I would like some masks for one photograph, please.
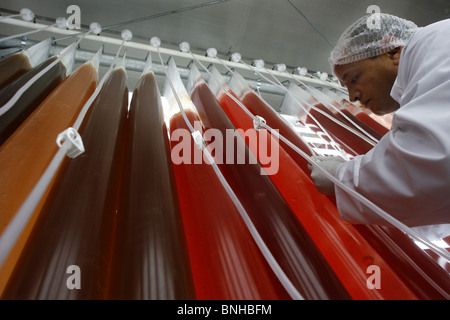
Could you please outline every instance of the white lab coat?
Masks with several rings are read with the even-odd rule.
[[[450,19],[432,24],[418,30],[403,49],[400,60],[398,75],[390,94],[400,104],[400,108],[394,113],[391,131],[381,139],[378,145],[365,155],[355,157],[355,159],[339,166],[336,171],[336,177],[350,188],[354,189],[394,217],[410,227],[450,223]],[[387,225],[383,219],[336,186],[335,188],[337,205],[342,218],[353,223],[376,224]],[[444,229],[449,226],[441,225],[437,237],[441,237],[447,233]]]

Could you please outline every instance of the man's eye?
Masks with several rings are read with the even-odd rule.
[[[357,80],[357,77],[354,77],[353,79],[352,77],[351,84],[355,84]]]

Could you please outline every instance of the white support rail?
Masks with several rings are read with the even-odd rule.
[[[20,19],[10,18],[5,18],[0,20],[0,23],[20,27],[32,29],[45,29],[45,31],[50,33],[76,37],[79,33],[81,35],[80,31],[63,29],[56,27],[49,27],[48,25],[25,21]],[[286,74],[286,72],[280,72],[276,70],[270,70],[270,73],[282,79],[292,80],[292,77],[296,78],[300,81],[308,84],[314,87],[325,87],[330,89],[341,90],[344,88],[336,83],[329,81],[325,81],[312,77],[293,74]],[[100,35],[87,34],[84,39],[106,44],[120,46],[123,40],[118,38],[113,38]],[[160,47],[159,49],[161,54],[169,56],[178,57],[189,60],[192,60],[192,54],[170,49]],[[149,44],[146,44],[133,41],[127,41],[125,45],[128,48],[143,50],[145,52],[152,52],[156,53],[157,49]],[[252,67],[242,63],[221,59],[225,65],[232,69],[236,70],[253,71]],[[217,58],[211,58],[207,56],[195,54],[196,58],[206,64],[217,64]],[[271,88],[272,84],[265,83],[259,90],[278,94],[280,92],[275,88]],[[263,68],[258,68],[258,72],[269,75],[269,71]],[[146,64],[142,59],[142,65]],[[149,36],[150,41],[151,36]]]

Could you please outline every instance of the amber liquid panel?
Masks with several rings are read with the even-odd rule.
[[[118,190],[118,176],[122,167],[119,160],[124,153],[128,100],[127,78],[124,69],[116,69],[107,80],[93,105],[80,133],[86,150],[83,154],[73,159],[66,158],[52,189],[3,294],[2,299],[104,299],[107,295],[111,243],[114,236],[113,230],[116,214],[116,201]],[[81,290],[69,289],[67,268],[73,264],[80,268]]]
[[[5,143],[0,146],[0,182],[0,195],[0,213],[0,233],[2,233],[28,196],[46,169],[58,149],[55,141],[58,134],[73,124],[78,113],[95,90],[97,79],[97,72],[91,62],[83,65],[61,83],[23,123]],[[37,209],[35,214],[28,224],[26,229],[21,236],[11,256],[1,270],[0,283],[0,292],[2,291],[29,234],[39,210]]]

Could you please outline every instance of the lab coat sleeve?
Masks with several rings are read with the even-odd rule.
[[[417,32],[403,50],[400,62],[398,75],[391,94],[400,104],[400,109],[394,113],[392,130],[382,138],[378,145],[365,155],[359,156],[337,168],[336,177],[349,188],[355,190],[392,216],[410,227],[450,223],[450,56],[447,51],[450,46],[450,20],[445,20]],[[336,202],[342,218],[353,223],[375,224],[384,225],[389,224],[376,213],[360,203],[336,185]]]

